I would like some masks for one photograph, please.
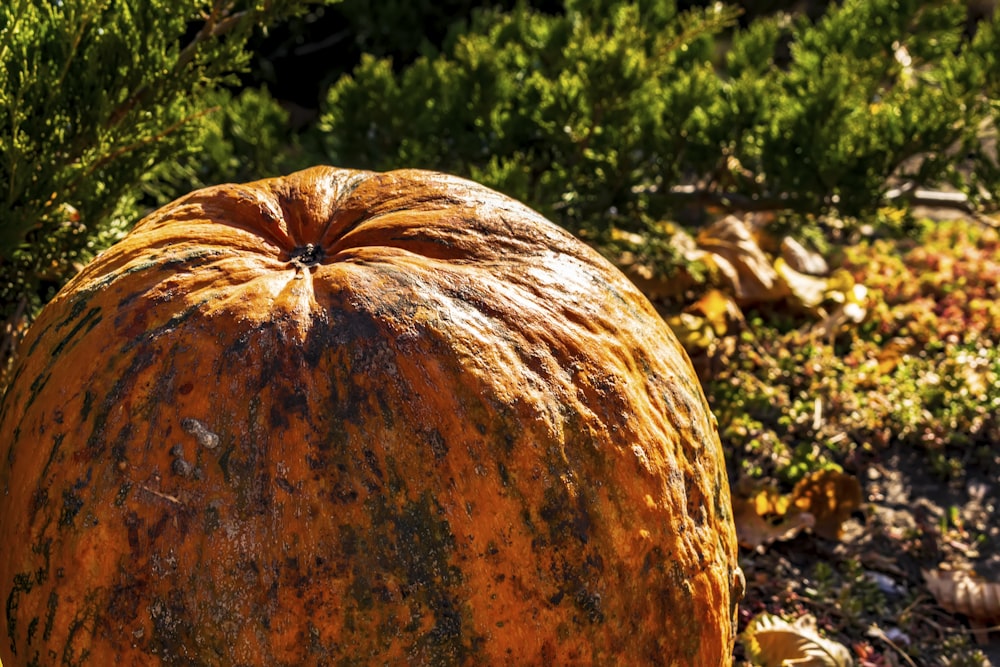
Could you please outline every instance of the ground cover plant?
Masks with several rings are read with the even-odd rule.
[[[958,571],[973,569],[988,582],[1000,582],[1000,524],[995,517],[1000,481],[1000,401],[1000,238],[994,228],[967,221],[927,221],[919,235],[908,239],[866,239],[842,248],[842,266],[867,290],[865,319],[829,331],[822,319],[793,317],[776,326],[775,310],[787,312],[789,304],[771,305],[769,316],[748,309],[745,324],[707,349],[693,347],[693,356],[717,356],[707,365],[706,386],[722,430],[735,494],[745,499],[785,491],[822,470],[835,470],[857,481],[861,502],[853,502],[847,490],[830,487],[828,501],[849,509],[834,533],[821,536],[797,523],[793,512],[769,506],[765,533],[745,535],[743,564],[750,585],[742,610],[745,623],[764,611],[792,618],[811,613],[828,636],[845,643],[860,664],[983,665],[986,659],[963,618],[943,611],[925,581],[924,572],[940,568]]]

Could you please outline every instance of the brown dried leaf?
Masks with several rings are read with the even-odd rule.
[[[985,626],[1000,623],[1000,582],[988,582],[966,571],[947,571],[936,569],[922,572],[928,588],[940,606],[947,611],[967,616],[973,629],[977,642],[983,644],[988,641],[988,631]]]
[[[796,270],[782,258],[778,258],[773,267],[787,287],[792,296],[806,308],[813,309],[820,305],[827,297],[829,281],[825,278],[809,275]]]
[[[760,247],[748,225],[738,217],[729,215],[701,230],[697,236],[698,247],[714,255],[715,262],[721,273],[731,280],[733,293],[738,303],[748,303],[774,301],[788,295],[787,288],[776,272],[768,257]]]
[[[764,613],[753,619],[740,637],[755,665],[763,667],[849,667],[854,664],[849,650],[841,644],[819,636],[814,618],[807,615],[799,618],[794,623],[790,623],[774,615]]]
[[[792,494],[794,506],[801,511],[811,513],[815,519],[814,532],[821,537],[831,540],[839,540],[842,533],[842,525],[856,511],[862,506],[862,490],[859,481],[853,476],[838,471],[826,470],[814,473],[800,480],[793,490]]]
[[[840,539],[844,522],[862,506],[862,492],[860,484],[854,476],[835,471],[819,471],[801,479],[790,494],[781,494],[771,486],[744,487],[733,496],[734,517],[739,545],[751,549],[759,549],[772,542],[791,539],[804,529],[810,529],[823,538],[833,540]]]
[[[807,249],[799,242],[791,237],[786,237],[781,240],[780,251],[781,256],[796,272],[817,276],[826,275],[829,271],[829,266],[823,256]]]
[[[815,520],[811,514],[791,508],[788,496],[781,495],[770,489],[763,489],[750,497],[733,496],[733,507],[738,543],[746,549],[761,549],[772,542],[792,539],[805,529],[814,526]]]

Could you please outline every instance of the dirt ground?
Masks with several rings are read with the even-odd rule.
[[[926,468],[926,455],[895,447],[874,459],[853,461],[850,471],[861,480],[866,504],[846,526],[842,541],[832,542],[805,533],[788,542],[771,544],[764,552],[741,551],[741,562],[748,580],[748,594],[741,607],[741,625],[763,609],[787,617],[806,613],[814,615],[825,635],[850,647],[860,665],[986,665],[1000,667],[1000,627],[989,633],[987,645],[975,642],[966,616],[944,610],[930,593],[922,572],[936,568],[956,570],[970,569],[1000,589],[1000,521],[995,517],[1000,496],[1000,446],[994,449],[992,461],[970,462],[961,475],[946,481]],[[831,566],[833,581],[822,581],[815,566],[822,561]],[[742,664],[742,652],[737,647],[737,664]]]

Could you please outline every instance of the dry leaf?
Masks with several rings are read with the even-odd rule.
[[[988,582],[965,571],[946,571],[935,569],[922,572],[928,588],[940,606],[949,612],[965,615],[969,620],[977,641],[981,644],[988,643],[988,632],[987,627],[1000,622],[1000,583]]]
[[[821,537],[831,540],[839,540],[842,533],[842,525],[856,511],[862,506],[862,488],[856,477],[844,473],[831,470],[826,470],[814,473],[800,480],[792,492],[795,507],[802,511],[812,514],[815,519],[814,532]]]
[[[792,296],[807,308],[813,309],[819,306],[827,297],[829,280],[823,278],[805,274],[796,270],[782,258],[778,258],[775,262],[774,267],[776,272],[784,282]]]
[[[742,547],[750,549],[761,549],[772,542],[792,539],[805,529],[814,526],[815,520],[811,514],[792,508],[790,497],[779,494],[772,489],[762,489],[750,497],[734,496],[732,501],[738,542]]]
[[[808,250],[800,243],[792,237],[786,237],[781,240],[780,250],[781,256],[796,272],[817,276],[825,275],[830,272],[828,264],[821,254]]]
[[[780,494],[772,486],[745,488],[737,491],[732,498],[738,543],[746,549],[759,549],[773,542],[792,539],[807,527],[825,539],[838,540],[841,536],[843,523],[862,506],[862,491],[859,481],[851,475],[834,471],[819,471],[801,479],[790,494]]]
[[[711,325],[717,336],[725,336],[732,324],[743,319],[742,312],[730,296],[716,289],[711,289],[685,310],[690,313],[700,315]]]
[[[747,224],[735,216],[729,215],[701,230],[697,236],[698,247],[712,254],[717,267],[732,283],[733,293],[738,303],[748,303],[777,300],[787,295],[787,289],[764,252],[759,246]]]
[[[774,615],[764,613],[753,619],[742,634],[741,639],[755,665],[762,667],[850,667],[854,664],[850,652],[844,645],[819,636],[817,631],[814,618],[806,615],[790,623]]]

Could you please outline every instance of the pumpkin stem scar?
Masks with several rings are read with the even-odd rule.
[[[293,249],[290,254],[290,263],[298,267],[304,268],[320,264],[324,258],[325,254],[322,247],[310,243]]]

